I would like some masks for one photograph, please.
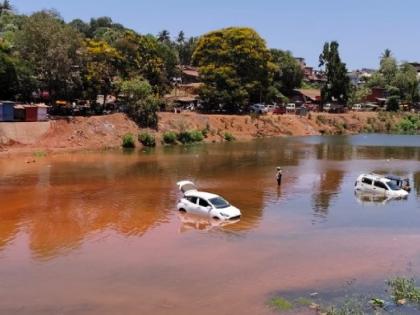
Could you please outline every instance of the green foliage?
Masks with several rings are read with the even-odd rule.
[[[341,62],[338,49],[339,45],[336,41],[332,41],[332,42],[324,44],[324,48],[319,58],[320,66],[325,66],[325,71],[327,79],[327,83],[323,86],[321,93],[323,101],[336,101],[342,104],[346,104],[348,99],[350,88],[350,80],[347,74],[347,69],[345,63]]]
[[[129,104],[134,106],[139,100],[143,100],[152,95],[152,88],[148,81],[140,77],[134,77],[134,78],[127,80],[119,82],[120,91],[125,97]]]
[[[85,56],[87,63],[86,76],[85,78],[86,84],[93,92],[92,96],[99,94],[105,95],[104,102],[107,95],[115,92],[115,79],[119,74],[118,70],[121,65],[123,59],[120,53],[106,42],[101,40],[86,40]]]
[[[199,131],[195,130],[190,130],[192,131],[182,131],[177,134],[177,140],[183,144],[187,144],[197,142],[201,142],[204,138],[203,134]]]
[[[265,96],[266,89],[269,85],[271,73],[275,71],[275,67],[270,61],[270,54],[263,39],[253,30],[249,28],[236,28],[232,27],[208,33],[200,38],[193,55],[193,63],[199,67],[200,75],[204,84],[200,92],[200,94],[205,110],[212,111],[222,109],[230,113],[234,113],[243,110],[247,110],[247,105],[251,102],[256,102]]]
[[[36,76],[41,88],[53,92],[56,97],[66,97],[72,89],[80,90],[81,79],[80,72],[76,70],[77,66],[81,64],[81,60],[79,52],[83,45],[82,39],[79,33],[69,26],[65,24],[55,12],[49,11],[44,11],[36,13],[25,19],[20,30],[16,31],[15,42],[16,52],[20,58],[30,64]]]
[[[393,298],[395,302],[402,299],[406,299],[411,302],[416,303],[420,303],[420,288],[416,287],[414,279],[408,279],[406,278],[398,277],[388,281],[388,286],[390,287]]]
[[[400,122],[399,123],[395,125],[394,130],[396,133],[402,134],[406,134],[415,135],[420,134],[420,114],[415,114],[411,115],[411,114],[402,118]]]
[[[398,96],[390,96],[387,101],[386,107],[387,109],[387,111],[398,111],[399,109],[399,105],[400,97]]]
[[[387,85],[391,85],[397,73],[398,67],[397,69],[397,64],[396,60],[392,55],[391,50],[387,49],[382,56],[380,62],[380,66],[379,73],[383,76],[385,84]]]
[[[364,86],[362,87],[353,87],[351,88],[348,100],[348,104],[352,105],[360,103],[365,101],[366,97],[371,93],[371,90],[368,88]]]
[[[133,134],[129,133],[128,133],[124,135],[122,139],[122,147],[125,148],[135,148],[135,139]]]
[[[203,141],[204,137],[201,131],[195,130],[191,131],[190,130],[190,135],[192,142],[199,142]]]
[[[283,51],[276,49],[270,49],[271,54],[273,63],[279,68],[274,74],[273,79],[273,85],[284,95],[291,95],[294,89],[301,86],[304,75],[303,70],[298,62],[289,51]]]
[[[277,311],[288,311],[292,309],[293,309],[293,304],[289,301],[282,297],[278,296],[271,299],[269,302],[270,307]]]
[[[231,133],[227,132],[225,132],[223,136],[224,140],[230,142],[235,140],[235,138]]]
[[[393,80],[392,85],[398,88],[402,99],[403,100],[411,103],[419,100],[419,82],[417,78],[417,70],[411,65],[407,63],[403,63],[400,67]]]
[[[177,136],[177,134],[175,132],[171,131],[165,131],[163,135],[163,142],[166,144],[176,144]]]
[[[156,145],[155,136],[147,132],[143,132],[139,134],[138,139],[140,143],[144,146],[149,147],[155,147]]]

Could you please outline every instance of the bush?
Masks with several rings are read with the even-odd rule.
[[[388,99],[386,107],[387,111],[398,111],[399,107],[399,102],[400,98],[397,96],[390,96]]]
[[[177,139],[177,136],[175,132],[170,131],[166,131],[163,135],[163,142],[166,144],[175,144]]]
[[[182,131],[178,133],[177,138],[181,143],[186,144],[195,142],[199,142],[203,140],[204,138],[202,133],[203,132],[194,130],[192,131]]]
[[[230,142],[235,140],[235,138],[231,133],[227,132],[225,132],[223,136],[225,138],[223,139]]]
[[[129,133],[128,133],[124,135],[122,139],[122,147],[125,148],[135,148],[135,140],[133,134]]]
[[[203,141],[204,137],[202,132],[201,131],[193,130],[194,131],[190,131],[192,142],[199,142]]]
[[[149,147],[153,147],[157,144],[156,143],[154,135],[150,134],[146,132],[142,132],[144,133],[140,133],[138,137],[139,142],[143,144],[144,146]]]

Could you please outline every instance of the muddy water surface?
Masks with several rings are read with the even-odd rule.
[[[81,153],[38,158],[36,163],[28,164],[22,159],[0,160],[0,314],[272,314],[265,302],[275,294],[308,294],[313,291],[331,293],[346,289],[382,288],[384,280],[394,275],[420,276],[420,137],[369,135],[365,136],[291,138],[186,147],[163,148],[148,152],[129,152]],[[201,189],[219,193],[242,210],[243,216],[239,222],[229,225],[219,225],[206,219],[180,215],[175,208],[179,195],[174,183],[181,179],[193,179]],[[407,200],[391,201],[356,197],[353,192],[354,181],[360,173],[372,171],[410,176],[414,188]],[[283,185],[279,190],[275,182],[275,168],[278,164],[284,168]]]

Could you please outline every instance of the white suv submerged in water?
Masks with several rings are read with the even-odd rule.
[[[190,181],[181,181],[177,183],[180,190],[184,195],[178,203],[177,207],[179,211],[181,211],[194,214],[207,216],[213,219],[224,220],[236,220],[240,218],[241,214],[240,210],[229,204],[226,200],[219,196],[211,193],[198,191],[195,185]]]
[[[384,195],[397,198],[403,198],[407,196],[408,192],[397,185],[391,180],[385,177],[379,175],[373,174],[361,174],[357,179],[355,183],[355,190],[365,192]]]

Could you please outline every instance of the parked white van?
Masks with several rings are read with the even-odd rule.
[[[368,192],[376,194],[387,195],[393,197],[398,197],[403,198],[407,196],[408,192],[397,185],[391,180],[387,178],[380,175],[374,174],[361,174],[357,179],[355,183],[355,190],[364,192]]]

